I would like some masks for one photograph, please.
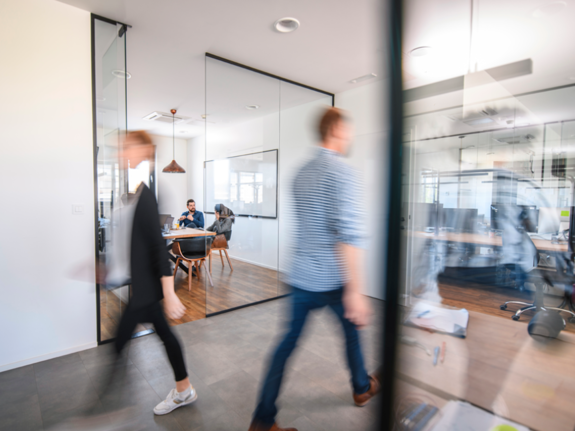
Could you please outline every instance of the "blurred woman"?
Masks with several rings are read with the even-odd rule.
[[[235,216],[232,210],[228,208],[223,204],[216,204],[214,210],[216,219],[213,224],[209,226],[206,230],[220,234],[231,231],[232,229],[232,224],[235,223]]]
[[[131,200],[127,201],[133,206],[131,226],[128,233],[129,267],[125,269],[132,286],[132,294],[128,305],[121,318],[115,342],[116,353],[120,354],[130,339],[138,323],[152,322],[158,335],[162,340],[175,377],[175,388],[168,394],[167,398],[154,408],[154,413],[158,415],[167,414],[177,408],[194,402],[197,398],[196,392],[189,381],[182,350],[179,341],[172,332],[165,318],[164,311],[172,319],[180,319],[186,309],[175,294],[174,281],[165,244],[158,225],[159,214],[154,193],[142,182]],[[148,161],[153,164],[155,150],[150,136],[145,131],[136,131],[128,134],[122,150],[125,166],[137,167],[141,162]],[[164,310],[160,304],[163,299]]]

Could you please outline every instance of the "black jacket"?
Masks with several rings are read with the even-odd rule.
[[[140,196],[134,214],[134,219],[132,229],[130,264],[132,284],[132,296],[130,300],[130,306],[134,308],[140,308],[148,306],[163,299],[163,293],[160,278],[164,276],[171,276],[172,272],[170,266],[166,243],[161,234],[159,223],[159,215],[156,200],[152,192],[146,185],[142,184],[139,191]]]

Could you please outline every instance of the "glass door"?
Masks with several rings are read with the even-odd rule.
[[[118,155],[127,128],[126,107],[126,83],[128,76],[126,69],[126,43],[125,26],[92,16],[93,57],[94,135],[95,141],[96,175],[95,182],[97,205],[97,259],[103,264],[111,249],[115,230],[121,227],[114,224],[113,215],[115,209],[122,205],[122,197],[128,190],[127,167],[123,166]],[[117,325],[129,298],[129,286],[108,290],[103,285],[98,285],[98,342],[102,343],[114,338]]]

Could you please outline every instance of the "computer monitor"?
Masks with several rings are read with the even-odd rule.
[[[402,213],[407,215],[411,219],[414,230],[425,230],[426,228],[440,226],[442,217],[443,204],[422,203],[405,203]],[[439,217],[439,223],[438,220],[438,215]]]
[[[568,228],[569,216],[569,209],[559,208],[552,208],[540,207],[539,209],[538,226],[538,234],[558,233],[563,218],[567,218],[567,226]],[[562,212],[564,215],[566,210],[566,215],[561,216]]]
[[[537,233],[538,231],[539,215],[539,211],[536,206],[531,206],[521,205],[518,207],[522,208],[521,216],[525,230],[530,233]]]
[[[477,209],[455,208],[443,208],[443,221],[442,223],[443,227],[452,229],[456,232],[475,232],[477,228],[477,219],[478,211]]]

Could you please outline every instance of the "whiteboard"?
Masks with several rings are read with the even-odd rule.
[[[238,156],[217,160],[207,161],[205,169],[206,175],[206,213],[213,213],[216,204],[223,204],[239,216],[254,216],[272,218],[277,218],[277,198],[278,150],[271,150],[256,153]]]

